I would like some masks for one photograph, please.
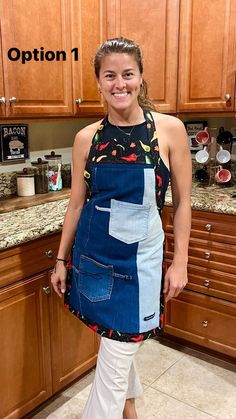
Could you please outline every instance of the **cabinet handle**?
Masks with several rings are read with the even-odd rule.
[[[6,104],[6,98],[2,96],[1,98],[0,96],[0,104]]]
[[[45,294],[48,294],[46,295],[50,294],[50,286],[47,286],[42,288]]]
[[[205,320],[203,321],[202,322],[203,327],[208,327],[208,320]]]
[[[50,257],[50,259],[54,257],[54,254],[52,250],[51,249],[47,251],[46,250],[45,254],[49,259]]]
[[[231,95],[230,94],[226,94],[225,97],[225,101],[227,102],[231,101]]]
[[[211,231],[212,225],[211,224],[207,224],[206,223],[205,228],[207,231]]]
[[[15,98],[14,96],[10,98],[9,101],[11,104],[15,103],[16,101],[16,96]]]
[[[75,99],[75,103],[78,105],[79,105],[83,102],[82,101],[79,97],[78,99]]]
[[[210,283],[210,281],[208,280],[204,280],[203,284],[205,287],[209,287]]]
[[[209,254],[211,253],[207,251],[203,253],[205,254],[204,255],[206,259],[209,259],[211,254]]]

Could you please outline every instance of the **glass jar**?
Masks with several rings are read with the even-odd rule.
[[[17,172],[17,195],[22,197],[31,196],[35,195],[35,188],[34,173],[26,168],[24,168],[22,172]]]
[[[34,168],[35,176],[35,193],[38,194],[48,193],[49,188],[48,175],[48,161],[44,161],[40,158],[38,158],[36,162],[31,162],[31,164]]]
[[[62,188],[62,179],[61,175],[62,161],[62,156],[52,151],[50,155],[46,155],[44,156],[45,158],[48,162],[48,172],[49,190],[54,191],[61,190]]]

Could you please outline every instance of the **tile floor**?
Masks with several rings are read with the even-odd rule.
[[[145,342],[136,356],[140,376],[144,389],[143,397],[137,400],[136,405],[139,419],[208,419],[212,418],[229,419],[236,419],[236,365],[218,359],[213,357],[168,341],[158,341],[150,339]],[[27,418],[42,419],[46,418],[55,419],[79,419],[87,398],[94,375],[94,369],[68,388],[46,403],[35,413],[27,416]]]

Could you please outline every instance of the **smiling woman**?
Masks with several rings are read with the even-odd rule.
[[[167,300],[180,294],[187,281],[187,260],[190,220],[191,159],[186,132],[182,122],[176,118],[158,113],[147,94],[147,87],[143,77],[143,66],[141,50],[135,42],[124,38],[115,38],[102,43],[95,56],[94,65],[98,88],[106,101],[108,112],[104,119],[81,130],[76,136],[73,151],[72,192],[64,224],[57,262],[52,277],[52,284],[59,296],[65,295],[65,307],[93,330],[102,335],[94,382],[82,418],[92,419],[96,411],[96,419],[120,419],[123,413],[123,419],[137,419],[134,401],[143,391],[134,363],[134,356],[142,341],[158,334],[163,326],[164,292]],[[175,215],[175,250],[174,261],[165,274],[163,267],[163,249],[164,233],[162,228],[161,213],[165,199],[165,194],[171,176]],[[69,268],[64,264],[72,248]]]

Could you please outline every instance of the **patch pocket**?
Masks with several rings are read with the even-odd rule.
[[[102,301],[110,299],[113,287],[113,266],[109,265],[104,265],[86,256],[82,255],[81,254],[78,275],[78,284],[79,292],[83,294],[86,298],[92,302]]]
[[[127,244],[130,244],[141,241],[147,238],[148,232],[148,225],[150,209],[150,205],[145,204],[143,205],[130,203],[111,199],[111,208],[109,224],[109,234],[113,237]]]

